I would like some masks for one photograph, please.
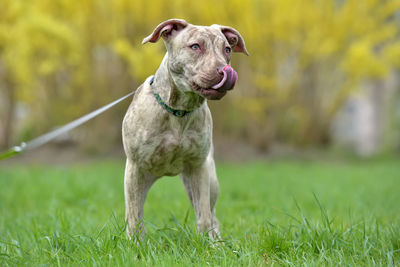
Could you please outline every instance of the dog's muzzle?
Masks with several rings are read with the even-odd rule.
[[[236,72],[230,65],[227,65],[217,70],[220,76],[221,75],[222,76],[221,80],[216,84],[208,88],[206,88],[202,87],[195,83],[192,84],[193,88],[201,95],[206,98],[210,100],[218,100],[222,98],[222,97],[226,95],[227,91],[233,89],[237,80],[238,76]]]
[[[223,77],[221,81],[217,84],[213,86],[212,85],[212,89],[221,90],[219,91],[223,90],[224,91],[233,89],[233,87],[234,87],[238,77],[237,73],[230,65],[226,65],[220,70],[218,70],[218,72],[223,74]]]

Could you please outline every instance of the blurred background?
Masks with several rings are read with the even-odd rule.
[[[400,153],[400,1],[394,0],[256,0],[204,1],[80,0],[0,0],[0,144],[1,150],[49,131],[126,94],[137,87],[157,69],[165,52],[163,43],[141,45],[141,41],[161,22],[170,18],[182,18],[193,24],[203,25],[220,24],[235,27],[244,37],[250,57],[241,54],[233,55],[232,64],[239,74],[237,87],[220,101],[208,101],[213,113],[216,150],[218,155],[244,156],[313,150],[324,151],[346,151],[365,157],[386,153]],[[74,152],[92,155],[123,154],[121,142],[121,122],[130,101],[126,101],[87,124],[58,139],[52,146],[58,149],[73,148]]]

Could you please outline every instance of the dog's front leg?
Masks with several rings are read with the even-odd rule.
[[[138,169],[135,163],[129,159],[127,159],[125,172],[124,183],[125,205],[125,218],[127,225],[127,233],[130,238],[135,234],[135,239],[140,233],[140,237],[142,237],[144,233],[143,218],[144,203],[149,189],[156,179],[155,177],[141,173]]]
[[[216,192],[211,192],[210,187],[211,187],[211,183],[215,183],[214,179],[216,179],[214,163],[213,159],[207,159],[205,163],[201,166],[197,168],[190,168],[182,174],[182,179],[185,185],[188,194],[193,206],[195,212],[198,229],[201,231],[209,233],[210,237],[214,238],[218,237],[218,225],[213,226],[213,216],[211,208],[211,204],[215,207],[215,203],[217,198],[216,196],[210,197],[210,193],[219,194]],[[214,191],[215,191],[214,185],[212,189]],[[210,203],[210,200],[214,202]],[[212,228],[216,227],[216,229]]]

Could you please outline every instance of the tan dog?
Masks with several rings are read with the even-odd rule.
[[[161,36],[165,42],[167,53],[154,77],[149,77],[137,90],[123,121],[123,144],[127,158],[124,183],[127,231],[130,236],[143,227],[143,211],[146,195],[152,184],[160,177],[180,175],[194,209],[199,230],[208,231],[210,236],[214,238],[219,236],[218,224],[215,207],[219,191],[213,155],[212,130],[212,117],[205,99],[220,99],[233,88],[237,79],[237,73],[229,66],[231,51],[248,54],[242,37],[235,29],[226,26],[214,25],[208,27],[192,25],[183,20],[171,19],[158,25],[152,34],[144,39],[142,43],[157,42]]]

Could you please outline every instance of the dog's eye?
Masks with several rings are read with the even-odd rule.
[[[200,48],[199,44],[194,44],[190,46],[192,50],[200,50]]]
[[[226,53],[230,54],[231,52],[231,48],[230,47],[226,47],[225,50]]]

